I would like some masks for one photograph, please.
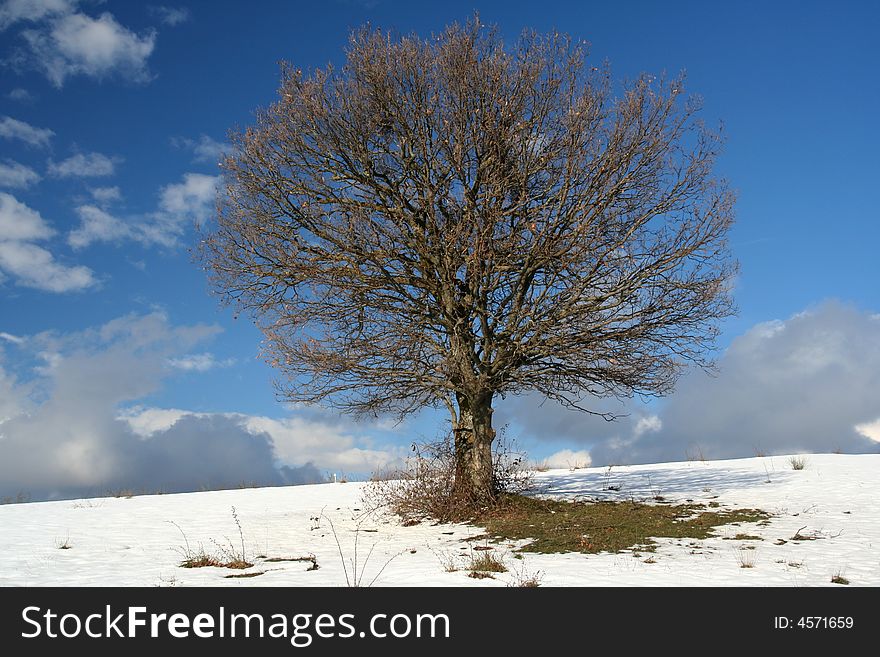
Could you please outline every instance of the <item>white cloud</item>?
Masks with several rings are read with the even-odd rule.
[[[97,283],[92,271],[84,266],[66,266],[58,263],[50,251],[39,246],[25,242],[0,242],[0,269],[16,277],[18,285],[39,289],[45,291],[60,293],[83,290]]]
[[[325,419],[312,419],[303,417],[275,418],[234,413],[216,414],[191,412],[178,409],[170,409],[134,407],[121,412],[119,417],[128,423],[134,432],[142,437],[147,438],[169,430],[184,418],[223,418],[238,425],[254,436],[265,435],[270,437],[276,459],[284,464],[309,463],[319,464],[326,470],[342,473],[354,473],[371,474],[392,463],[400,461],[404,455],[403,450],[396,447],[377,449],[371,447],[372,440],[354,431],[343,423],[335,423]]]
[[[58,163],[49,160],[48,171],[50,175],[61,178],[72,177],[98,177],[114,175],[116,164],[121,160],[117,157],[109,157],[100,153],[93,152],[84,154],[78,153]]]
[[[81,224],[68,235],[68,243],[75,248],[84,248],[94,243],[131,241],[138,242],[146,246],[157,245],[171,248],[177,245],[187,226],[206,219],[213,207],[218,177],[192,173],[186,173],[183,178],[183,182],[166,185],[160,190],[157,210],[149,214],[124,220],[110,214],[105,210],[92,205],[80,205],[76,210]]]
[[[68,234],[68,243],[75,249],[84,248],[95,242],[116,242],[132,238],[133,230],[126,224],[100,208],[90,205],[76,207],[76,212],[80,218],[80,225]]]
[[[195,173],[185,173],[182,182],[167,185],[160,190],[158,211],[151,215],[151,221],[141,227],[142,241],[170,247],[175,246],[188,226],[205,221],[213,209],[219,177]]]
[[[152,11],[157,14],[164,24],[174,27],[189,20],[190,16],[190,12],[188,8],[182,7],[178,8],[163,6],[152,7]]]
[[[83,75],[100,79],[114,74],[135,82],[143,82],[150,79],[147,62],[155,47],[156,33],[151,30],[139,35],[120,25],[110,13],[103,13],[97,19],[82,13],[66,13],[50,19],[47,24],[35,29],[24,30],[21,34],[30,48],[26,56],[20,57],[21,62],[40,69],[54,86],[61,88],[68,76]]]
[[[377,449],[369,447],[371,441],[363,436],[359,436],[341,423],[337,424],[324,420],[318,420],[296,417],[277,419],[260,416],[240,416],[248,431],[257,435],[264,433],[270,436],[279,459],[288,463],[312,462],[340,473],[356,472],[370,474],[399,459],[403,452],[395,448]]]
[[[32,146],[46,147],[55,133],[49,129],[35,127],[25,122],[6,116],[0,117],[0,137],[11,139],[18,139]]]
[[[159,206],[161,211],[175,217],[183,217],[201,221],[206,218],[213,208],[219,177],[195,173],[184,174],[182,183],[168,185],[161,190]]]
[[[122,195],[119,186],[113,186],[111,187],[98,187],[89,190],[94,200],[103,206],[122,200]]]
[[[78,3],[78,0],[8,0],[0,6],[0,31],[4,30],[15,23],[22,21],[37,21],[54,15],[70,13]]]
[[[673,394],[656,408],[644,407],[634,403],[613,409],[630,415],[610,424],[528,397],[520,398],[499,408],[499,421],[512,420],[533,438],[564,438],[588,447],[595,463],[645,463],[682,460],[699,452],[711,459],[808,452],[873,452],[878,450],[880,399],[880,325],[870,314],[839,302],[829,302],[783,321],[759,324],[735,339],[720,359],[714,377],[696,369],[683,376]]]
[[[219,360],[215,358],[214,354],[205,351],[205,353],[191,354],[169,360],[168,364],[173,368],[185,371],[205,372],[217,368],[229,367],[235,363],[235,359],[225,359]]]
[[[7,193],[0,192],[0,242],[9,241],[29,241],[45,239],[51,237],[54,232],[40,214],[23,203],[19,202],[15,197]]]
[[[541,464],[551,469],[562,468],[585,468],[590,466],[592,461],[589,451],[583,450],[574,451],[569,449],[564,449],[550,455],[541,461]]]
[[[880,418],[871,422],[863,423],[855,426],[856,431],[867,438],[876,442],[880,442]]]
[[[325,471],[371,473],[373,466],[398,456],[394,448],[383,450],[369,447],[369,439],[342,423],[314,418],[276,419],[232,413],[194,413],[179,409],[141,408],[137,402],[161,389],[163,378],[169,375],[168,360],[181,357],[218,332],[216,326],[173,326],[163,313],[118,318],[102,326],[72,334],[45,333],[29,336],[19,350],[39,358],[40,353],[53,355],[53,365],[35,372],[33,381],[16,381],[0,364],[0,418],[3,438],[0,442],[0,496],[24,491],[39,499],[97,494],[117,488],[177,491],[232,487],[243,481],[266,485],[320,481]]]
[[[206,135],[202,134],[198,140],[186,138],[172,138],[172,144],[174,147],[192,151],[195,162],[203,162],[216,164],[230,150],[230,144],[219,142]]]
[[[58,263],[50,251],[31,242],[49,239],[54,234],[53,230],[38,212],[20,202],[9,194],[0,192],[0,271],[14,277],[18,285],[57,293],[83,290],[97,283],[92,271],[85,266],[68,266]]]
[[[41,178],[39,174],[31,168],[15,161],[6,159],[4,162],[0,162],[0,187],[25,189],[39,182]]]
[[[144,438],[148,438],[159,432],[164,432],[172,427],[181,419],[186,416],[204,417],[204,414],[190,412],[178,409],[146,408],[135,406],[120,411],[117,418],[125,421],[136,434]]]
[[[639,418],[633,428],[633,434],[635,437],[639,437],[648,432],[659,432],[662,428],[662,422],[659,416],[655,415],[647,415]]]

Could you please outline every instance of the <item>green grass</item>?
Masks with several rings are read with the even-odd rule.
[[[769,514],[755,509],[709,510],[699,504],[669,505],[657,505],[628,502],[578,502],[536,499],[523,496],[507,496],[492,513],[475,520],[474,524],[485,526],[489,537],[498,540],[518,541],[532,539],[520,550],[526,552],[549,553],[580,552],[584,553],[617,552],[629,549],[651,551],[657,537],[702,539],[711,537],[715,527],[733,523],[754,523],[768,518]]]

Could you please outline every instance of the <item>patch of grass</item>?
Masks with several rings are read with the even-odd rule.
[[[262,571],[254,571],[256,572],[225,575],[224,578],[230,579],[233,578],[251,578],[259,576],[265,573]]]
[[[788,462],[792,469],[797,471],[804,470],[809,461],[805,456],[799,455],[795,456],[789,456]]]
[[[222,567],[222,563],[215,558],[203,552],[200,552],[187,557],[181,562],[180,567],[187,568],[218,567]]]
[[[471,571],[468,575],[468,577],[476,579],[495,579],[493,575],[489,572],[477,571]]]
[[[707,510],[704,506],[695,504],[675,505],[657,505],[629,502],[596,502],[545,500],[516,495],[505,497],[495,510],[475,520],[475,524],[485,526],[488,535],[496,539],[515,541],[532,539],[519,550],[526,552],[547,553],[580,552],[584,553],[617,552],[632,548],[648,552],[655,544],[654,538],[660,537],[704,539],[713,536],[714,527],[735,522],[756,522],[770,517],[767,513],[755,509]]]
[[[252,567],[254,564],[239,558],[235,558],[227,560],[211,554],[207,553],[200,549],[199,551],[186,555],[180,566],[184,568],[218,567],[231,569],[242,570]]]
[[[534,576],[527,579],[523,580],[516,584],[517,587],[526,588],[535,588],[540,587],[541,580],[538,576]]]
[[[473,572],[488,573],[498,573],[507,572],[507,568],[500,557],[491,552],[483,552],[477,555],[473,555],[467,569]]]
[[[752,535],[743,533],[739,533],[732,537],[726,537],[722,540],[739,540],[756,541],[760,541],[765,540],[761,537],[756,535]]]
[[[830,581],[835,584],[848,585],[850,584],[850,581],[839,572],[832,576]]]

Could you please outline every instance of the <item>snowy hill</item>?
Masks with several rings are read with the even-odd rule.
[[[432,586],[505,586],[536,577],[543,586],[833,586],[832,577],[840,576],[854,586],[880,586],[880,455],[827,455],[807,455],[804,470],[794,470],[787,456],[708,462],[691,462],[550,471],[536,475],[544,493],[559,498],[686,501],[729,508],[752,507],[771,513],[769,523],[718,527],[717,537],[701,540],[660,538],[654,554],[615,553],[515,554],[515,546],[467,540],[483,533],[479,526],[422,524],[406,527],[389,518],[362,518],[362,483],[352,483],[49,502],[0,506],[0,586],[80,585],[85,586],[343,586],[356,577],[365,585]],[[473,579],[465,569],[449,572],[473,556],[475,547],[489,548],[509,569],[493,578]],[[183,568],[180,563],[199,553],[244,557],[255,565],[242,570],[221,567]],[[352,571],[357,554],[357,574]]]

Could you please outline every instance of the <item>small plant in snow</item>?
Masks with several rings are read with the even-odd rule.
[[[738,551],[737,559],[741,568],[754,568],[756,560],[756,553],[754,550],[742,549]]]
[[[540,586],[543,579],[543,571],[539,570],[531,573],[526,570],[525,564],[520,568],[514,570],[512,579],[508,585],[509,587],[530,588],[536,588]]]
[[[352,556],[347,560],[343,552],[343,548],[334,524],[331,518],[322,512],[321,516],[327,520],[337,546],[339,555],[343,566],[346,583],[349,588],[357,588],[362,587],[367,565],[376,546],[375,541],[371,546],[363,561],[359,563],[359,540],[362,529],[362,524],[366,518],[367,514],[363,515],[357,520]],[[390,556],[366,586],[371,587],[378,579],[390,563],[403,553],[401,552]],[[349,564],[351,568],[351,574],[349,574]]]
[[[807,457],[800,455],[789,457],[788,462],[792,469],[797,471],[804,470],[808,462]]]
[[[233,505],[232,514],[239,533],[240,543],[240,552],[232,540],[226,537],[226,544],[222,544],[212,538],[211,541],[217,550],[210,552],[206,551],[201,543],[195,549],[191,546],[185,533],[179,525],[172,521],[168,521],[176,527],[183,537],[185,546],[178,550],[183,558],[181,568],[220,567],[238,569],[246,569],[254,566],[246,557],[245,544],[241,524],[236,510]]]

